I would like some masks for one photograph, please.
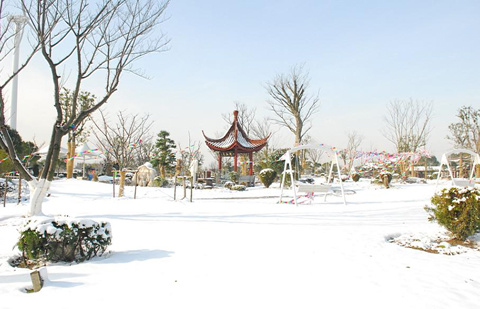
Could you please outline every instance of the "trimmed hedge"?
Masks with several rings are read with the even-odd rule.
[[[266,168],[266,169],[261,170],[259,174],[259,178],[263,185],[267,188],[272,184],[275,179],[277,175],[276,171],[270,168]]]

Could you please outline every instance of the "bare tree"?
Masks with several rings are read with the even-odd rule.
[[[132,66],[137,60],[149,54],[164,51],[168,42],[163,35],[153,39],[154,33],[163,16],[169,0],[158,1],[148,0],[111,0],[95,1],[47,0],[43,1],[29,0],[20,0],[20,6],[28,21],[29,28],[35,40],[33,51],[39,50],[50,71],[53,85],[53,103],[57,116],[53,125],[49,149],[43,171],[37,184],[32,182],[35,187],[31,200],[30,215],[40,214],[43,200],[53,178],[56,163],[59,156],[61,140],[91,114],[105,104],[117,90],[123,73],[130,72],[141,76],[141,73]],[[78,112],[80,90],[84,82],[92,77],[104,84],[104,91],[88,109]],[[67,82],[71,84],[72,98],[70,113],[66,115],[61,107],[60,91]],[[0,128],[5,124],[3,102],[0,119]],[[15,159],[16,155],[6,140],[10,156]],[[61,72],[71,72],[69,80],[62,78]]]
[[[394,144],[398,153],[407,152],[417,152],[420,148],[425,146],[429,136],[430,130],[430,123],[432,115],[432,103],[411,100],[405,101],[397,100],[390,102],[387,108],[387,114],[384,119],[386,124],[386,128],[383,134],[390,141]]]
[[[447,139],[452,140],[457,148],[464,148],[480,153],[480,109],[477,110],[470,106],[462,106],[458,111],[457,117],[459,118],[459,122],[450,124],[449,127],[450,133],[447,137]]]
[[[257,139],[262,139],[269,136],[268,142],[262,150],[254,154],[254,162],[266,162],[270,160],[270,155],[272,151],[275,147],[275,134],[271,127],[271,123],[267,117],[262,120],[255,120],[255,121],[251,128],[252,136]]]
[[[315,173],[317,168],[320,166],[321,166],[321,159],[322,159],[324,154],[326,152],[320,149],[308,149],[307,151],[307,155],[308,159],[311,163],[311,165],[313,173]]]
[[[143,154],[144,150],[139,146],[145,142],[150,142],[146,139],[151,138],[150,130],[153,123],[149,119],[149,115],[144,116],[132,115],[126,115],[120,111],[117,115],[117,121],[113,124],[108,120],[108,116],[100,109],[101,119],[93,121],[94,127],[93,133],[96,138],[98,145],[106,152],[108,157],[118,163],[120,169],[135,169],[138,162],[137,157],[140,150]]]
[[[237,120],[240,125],[244,130],[247,135],[250,135],[251,130],[255,120],[255,116],[256,108],[250,108],[245,104],[238,101],[234,102],[235,108],[238,112]],[[225,114],[222,114],[222,117],[227,124],[231,125],[233,121],[232,117],[233,113],[229,113]]]
[[[359,135],[356,131],[352,131],[347,134],[348,140],[346,149],[343,151],[341,157],[344,161],[344,167],[347,173],[350,173],[361,144],[363,140],[363,136]]]
[[[177,158],[180,158],[182,163],[181,170],[181,175],[187,175],[193,161],[197,160],[199,166],[203,165],[204,159],[204,155],[200,151],[201,147],[201,143],[197,141],[192,142],[190,136],[190,132],[188,135],[188,146],[183,149],[180,143],[178,143],[179,154],[177,154]]]
[[[300,145],[304,136],[311,128],[311,124],[308,123],[313,114],[317,112],[319,107],[319,98],[318,94],[308,94],[309,80],[308,73],[304,72],[303,66],[296,66],[291,69],[290,74],[281,74],[276,76],[273,81],[267,84],[266,89],[271,98],[266,102],[270,105],[270,110],[274,113],[276,118],[272,119],[276,123],[289,129],[295,136],[295,145]]]
[[[419,101],[414,101],[411,99],[407,101],[396,100],[391,102],[387,108],[388,112],[385,121],[387,126],[384,132],[385,137],[394,144],[398,153],[417,152],[421,147],[425,147],[430,133],[430,123],[432,115],[432,103]],[[405,161],[399,164],[402,174],[406,173],[409,164]],[[411,162],[411,175],[414,176],[414,171],[413,162]]]
[[[152,125],[148,115],[141,117],[137,115],[126,115],[122,112],[117,113],[117,121],[114,125],[109,122],[106,115],[100,110],[101,119],[92,121],[95,129],[93,133],[97,140],[98,145],[104,150],[108,161],[116,163],[120,172],[120,178],[121,187],[119,191],[119,196],[123,196],[123,186],[125,179],[125,169],[135,169],[139,166],[136,165],[139,152],[143,151],[141,146],[144,142],[144,138],[151,138],[149,131]]]

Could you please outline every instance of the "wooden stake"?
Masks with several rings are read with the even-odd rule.
[[[18,193],[18,200],[17,205],[21,203],[21,199],[22,183],[22,179],[21,174],[19,174],[19,178]]]
[[[182,199],[186,198],[186,177],[183,177],[183,184],[184,194]]]
[[[4,194],[4,199],[3,204],[5,208],[6,206],[7,191],[8,189],[8,176],[5,176]]]
[[[177,182],[177,178],[175,175],[174,180],[174,200],[176,200],[176,192]]]
[[[113,186],[113,197],[115,197],[115,185],[116,175],[116,171],[115,169],[113,176],[113,182],[112,180]]]
[[[193,194],[193,177],[190,177],[191,182],[190,195],[190,202],[192,202]]]
[[[32,281],[33,287],[33,292],[38,292],[42,289],[43,285],[43,279],[41,276],[39,271],[37,270],[36,270],[32,272],[31,271],[30,276]]]

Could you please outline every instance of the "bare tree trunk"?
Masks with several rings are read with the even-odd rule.
[[[120,170],[120,181],[119,188],[118,197],[123,197],[124,195],[125,185],[126,171],[122,170],[121,172]]]
[[[73,173],[75,162],[75,157],[74,159],[75,154],[75,150],[76,146],[75,138],[73,137],[71,141],[66,145],[68,145],[67,160],[66,165],[67,175],[66,179],[70,179],[73,177]]]
[[[31,192],[33,192],[33,193],[30,198],[30,207],[29,216],[38,216],[43,215],[42,210],[42,204],[50,187],[51,182],[46,179],[42,178],[44,179],[40,179],[35,187]]]
[[[460,152],[459,161],[459,176],[457,177],[461,178],[464,178],[463,165],[463,157],[461,153]]]

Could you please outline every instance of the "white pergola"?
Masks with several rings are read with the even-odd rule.
[[[470,150],[466,149],[454,149],[443,154],[441,159],[441,163],[439,169],[435,190],[437,189],[441,174],[443,166],[447,167],[453,186],[458,185],[467,185],[472,184],[474,174],[476,165],[480,164],[480,155]],[[451,167],[448,160],[448,157],[453,154],[459,154],[464,153],[472,155],[472,162],[473,160],[472,169],[470,175],[466,182],[459,182],[455,180]]]
[[[283,194],[285,182],[287,175],[290,175],[291,182],[293,190],[294,203],[297,205],[297,190],[295,184],[294,175],[294,169],[292,165],[292,155],[296,152],[301,150],[312,149],[316,149],[321,150],[331,157],[331,165],[327,182],[329,184],[332,178],[333,174],[333,168],[335,164],[337,166],[338,180],[340,184],[343,200],[344,205],[346,205],[345,194],[343,186],[341,179],[339,162],[338,158],[337,153],[333,150],[334,148],[330,146],[322,144],[307,144],[294,147],[287,151],[279,160],[285,160],[284,170],[282,174],[281,189],[280,197],[278,202],[282,203]],[[318,185],[312,185],[313,187]],[[326,200],[326,193],[325,198]]]

